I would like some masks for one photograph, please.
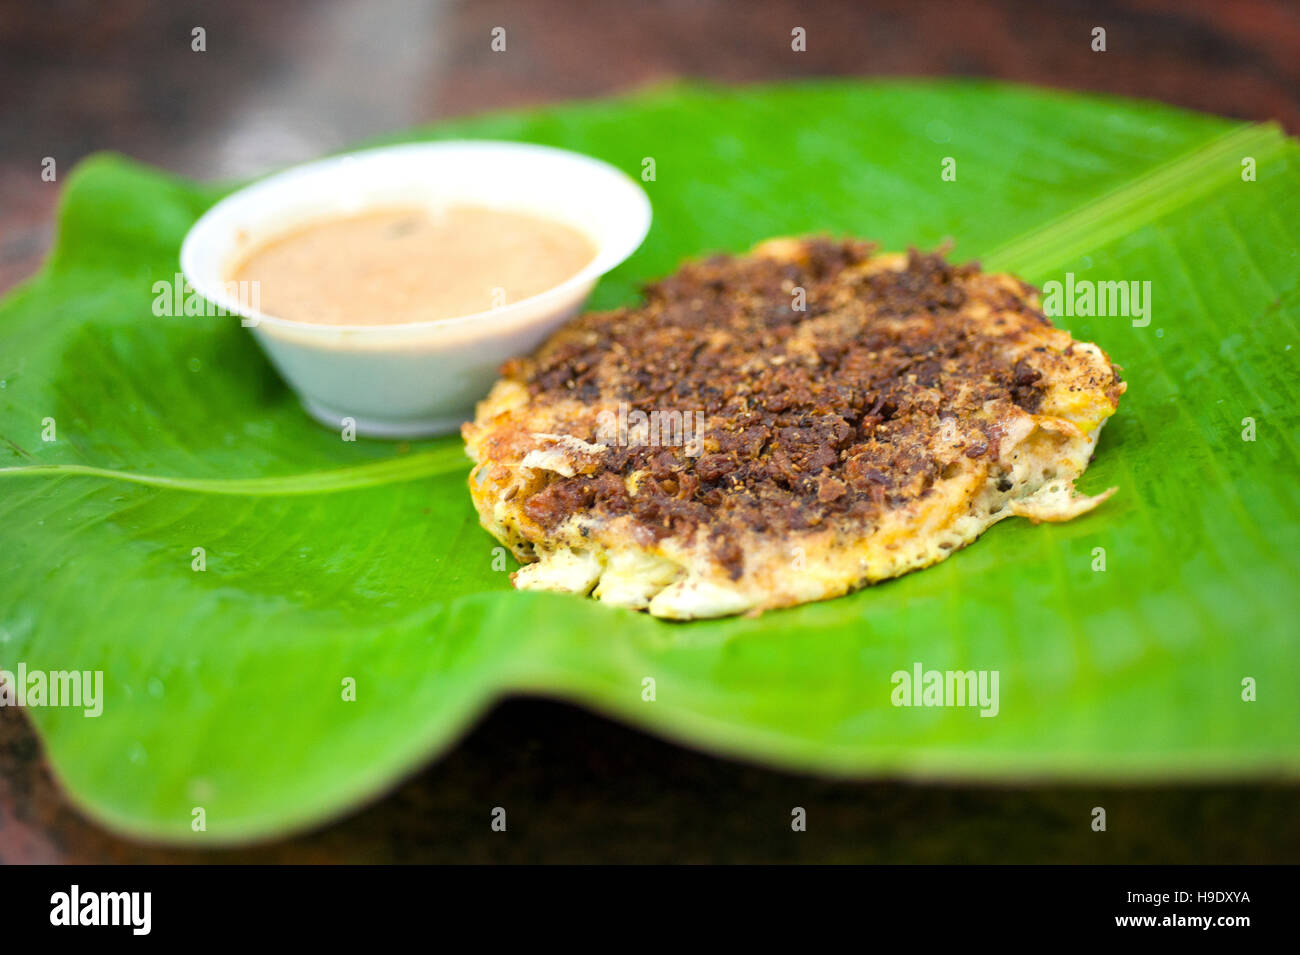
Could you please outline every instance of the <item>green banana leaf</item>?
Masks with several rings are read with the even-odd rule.
[[[186,182],[111,155],[89,158],[67,181],[49,264],[0,306],[0,669],[103,671],[103,714],[35,705],[27,710],[70,797],[105,825],[151,838],[213,844],[253,839],[316,823],[378,793],[447,747],[498,697],[517,692],[566,698],[687,744],[780,766],[832,774],[1001,781],[1296,777],[1300,761],[1296,330],[1300,315],[1300,150],[1272,126],[1250,126],[1150,104],[985,84],[824,82],[737,90],[671,87],[616,100],[463,120],[391,138],[495,137],[546,143],[588,152],[639,177],[644,157],[655,158],[654,226],[643,248],[596,289],[593,308],[635,302],[639,284],[709,250],[742,250],[770,235],[827,232],[875,238],[891,249],[954,242],[952,257],[1016,271],[1029,281],[1150,281],[1150,324],[1113,316],[1058,318],[1077,338],[1099,342],[1131,383],[1080,489],[1121,489],[1100,511],[1066,525],[1004,522],[943,564],[838,600],[745,618],[675,625],[568,596],[513,592],[495,541],[479,528],[464,485],[469,465],[456,438],[409,444],[349,441],[309,420],[234,318],[154,317],[152,283],[173,277],[184,232],[225,190]],[[892,673],[924,669],[998,671],[1000,707],[993,719],[970,707],[895,707]]]

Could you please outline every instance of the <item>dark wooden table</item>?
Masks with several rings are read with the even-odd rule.
[[[250,175],[393,128],[478,110],[608,94],[675,77],[701,77],[728,83],[828,75],[982,76],[1164,100],[1173,104],[1300,129],[1300,2],[1123,0],[1099,3],[977,0],[948,4],[901,0],[874,3],[771,0],[596,4],[578,0],[445,2],[441,0],[228,0],[210,3],[146,0],[28,3],[0,0],[0,291],[36,271],[49,244],[59,185],[40,180],[41,159],[56,156],[61,176],[86,153],[108,148],[197,177]],[[1267,785],[1004,788],[836,782],[775,772],[692,753],[579,710],[542,700],[507,701],[446,757],[368,808],[318,831],[255,848],[202,853],[147,846],[117,838],[82,818],[61,798],[22,713],[0,708],[0,862],[269,861],[807,861],[1294,862],[1300,860],[1296,787]],[[510,805],[510,834],[489,832],[490,806]],[[808,808],[809,831],[796,837],[789,831],[789,806]],[[1087,823],[1096,804],[1108,807],[1109,832],[1094,834]],[[488,44],[493,26],[507,27],[508,54],[493,54]],[[790,53],[792,27],[807,29],[807,53]],[[1090,36],[1097,25],[1107,30],[1107,52],[1093,53]],[[206,29],[206,53],[191,50],[191,30]]]

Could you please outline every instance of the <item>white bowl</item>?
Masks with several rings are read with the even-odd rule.
[[[181,249],[180,267],[192,289],[230,314],[239,314],[312,417],[336,429],[351,421],[359,434],[381,437],[419,437],[452,431],[472,416],[475,403],[487,393],[505,359],[527,353],[580,308],[599,277],[625,260],[642,243],[651,222],[651,205],[639,185],[618,169],[587,156],[549,147],[496,141],[450,141],[385,147],[328,158],[286,170],[233,193],[209,209],[188,232]],[[287,320],[256,311],[226,286],[232,268],[251,248],[302,223],[330,216],[358,214],[372,207],[438,206],[459,203],[530,213],[571,225],[591,239],[597,249],[594,259],[573,277],[545,292],[493,310],[444,320],[386,325],[329,325]]]

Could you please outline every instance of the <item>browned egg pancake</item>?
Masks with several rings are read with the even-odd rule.
[[[463,432],[474,467],[468,484],[483,525],[525,564],[513,577],[516,587],[574,592],[668,618],[687,619],[758,611],[828,598],[940,561],[1000,519],[1067,520],[1092,509],[1113,492],[1079,497],[1073,487],[1126,386],[1102,350],[1053,327],[1041,311],[1036,290],[1012,276],[947,263],[941,254],[878,254],[869,242],[814,239],[771,239],[744,256],[717,256],[690,265],[648,287],[644,306],[578,316],[529,357],[511,362]]]

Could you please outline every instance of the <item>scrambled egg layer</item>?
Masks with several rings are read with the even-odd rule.
[[[511,364],[463,431],[474,468],[469,488],[483,525],[525,564],[513,577],[516,587],[571,592],[671,619],[717,617],[826,599],[940,561],[998,521],[1015,515],[1037,521],[1066,521],[1094,509],[1115,491],[1084,497],[1073,490],[1126,386],[1102,350],[1052,327],[1040,313],[1036,292],[1013,277],[948,265],[940,256],[876,255],[863,243],[782,238],[762,244],[750,256],[712,259],[683,269],[651,289],[645,307],[579,317],[528,359]],[[634,446],[601,428],[618,405],[703,409],[696,447]],[[798,289],[809,307],[797,310]]]

